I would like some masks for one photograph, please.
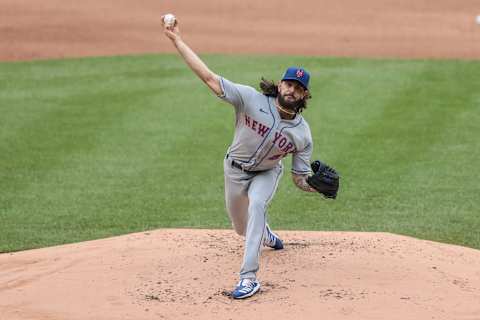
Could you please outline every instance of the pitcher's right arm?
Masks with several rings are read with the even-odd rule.
[[[220,77],[211,71],[207,66],[198,56],[181,38],[177,20],[173,26],[165,26],[163,19],[163,15],[161,19],[164,30],[165,35],[170,39],[177,50],[186,63],[199,78],[217,95],[220,96],[224,93],[223,92],[220,82]]]

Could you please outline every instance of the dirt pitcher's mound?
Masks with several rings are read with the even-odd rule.
[[[262,286],[261,293],[245,301],[236,301],[229,298],[228,293],[234,286],[242,257],[242,239],[229,230],[176,230],[170,229],[57,247],[0,255],[0,319],[22,319],[275,319],[349,319],[480,319],[480,251],[461,247],[441,244],[388,234],[376,233],[279,232],[286,242],[286,249],[278,252],[267,248],[262,252],[260,279]]]

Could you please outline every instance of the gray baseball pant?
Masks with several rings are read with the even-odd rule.
[[[266,231],[267,217],[267,208],[276,191],[278,184],[283,173],[283,167],[280,162],[276,167],[271,169],[257,173],[245,172],[237,168],[231,167],[231,160],[225,158],[224,165],[225,187],[225,194],[226,208],[235,231],[240,235],[245,236],[245,245],[243,262],[240,272],[240,279],[251,278],[256,278],[256,273],[259,268],[259,259],[264,236]]]

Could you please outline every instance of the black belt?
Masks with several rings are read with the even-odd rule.
[[[250,172],[254,172],[253,171],[249,171],[244,169],[243,168],[240,163],[237,162],[233,160],[231,160],[230,163],[232,167],[236,168],[248,173]]]
[[[242,170],[243,172],[250,173],[258,173],[263,171],[252,171],[243,169],[242,165],[234,160],[230,160],[229,163],[232,167]],[[226,158],[227,159],[229,159],[229,155],[227,153]]]

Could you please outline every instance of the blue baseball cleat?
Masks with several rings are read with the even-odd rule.
[[[258,292],[260,288],[260,284],[257,280],[253,279],[242,279],[237,285],[233,292],[232,293],[232,297],[235,299],[242,299],[247,298],[253,295]]]
[[[272,248],[276,250],[279,250],[284,248],[282,240],[273,232],[271,230],[269,226],[267,224],[266,226],[266,233],[264,237],[264,245],[268,247]]]

